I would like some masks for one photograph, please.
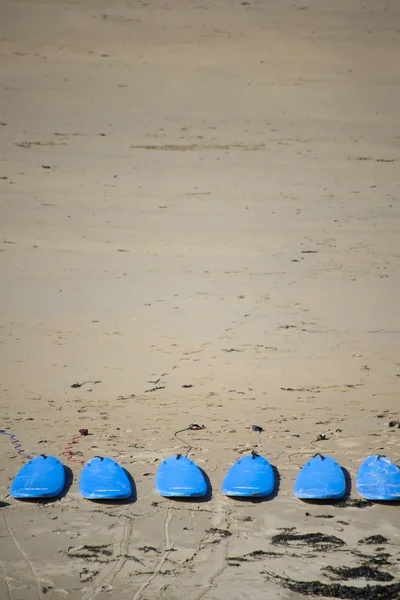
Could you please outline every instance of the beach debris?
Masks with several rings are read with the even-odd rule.
[[[196,423],[193,423],[189,425],[187,429],[192,430],[198,430],[205,429],[205,427],[204,425],[200,425]]]
[[[45,594],[49,591],[53,589],[53,585],[48,585],[47,586],[43,586],[41,587],[41,591],[44,595]]]
[[[399,421],[394,420],[389,422],[389,427],[394,428],[400,428],[400,421]]]
[[[251,430],[258,433],[261,433],[265,430],[260,426],[256,425],[252,425],[251,428]]]
[[[241,350],[233,348],[227,348],[225,349],[226,348],[222,349],[223,351],[228,353],[235,352],[243,352],[243,350]]]
[[[77,382],[73,384],[71,384],[70,388],[79,388],[87,384],[91,384],[90,383],[94,385],[101,383],[101,381],[97,380],[95,381],[91,380],[87,380],[89,381],[80,382],[82,383]]]
[[[354,389],[363,385],[363,383],[359,383],[355,384],[342,384],[320,387],[322,386],[299,387],[298,388],[286,387],[279,388],[284,391],[299,392],[307,392],[320,393],[324,389],[339,389],[341,388]]]
[[[305,392],[320,393],[321,390],[316,387],[307,388],[307,387],[294,388],[288,387],[282,387],[280,388],[282,391],[297,392]]]
[[[145,393],[155,392],[156,391],[160,390],[165,389],[166,386],[156,386],[150,389],[146,390],[145,389]]]

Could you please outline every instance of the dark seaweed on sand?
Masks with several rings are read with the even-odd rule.
[[[388,542],[387,538],[381,535],[374,535],[367,537],[359,541],[359,544],[375,545],[379,545],[384,544]]]
[[[291,529],[284,532],[273,536],[272,539],[272,543],[276,545],[297,546],[311,546],[320,550],[326,550],[341,547],[345,545],[345,542],[336,536],[321,534],[323,533],[308,533],[304,534],[294,533]]]
[[[388,565],[392,564],[390,560],[388,559],[392,558],[390,554],[388,553],[381,553],[383,554],[373,555],[374,556],[361,555],[362,558],[364,558],[364,564],[367,565],[374,565],[379,566]]]
[[[356,579],[363,578],[369,580],[379,581],[383,582],[391,581],[395,578],[389,573],[383,572],[370,566],[362,565],[364,566],[352,567],[336,567],[328,566],[323,569],[326,572],[332,575],[336,576],[342,580]]]
[[[107,556],[111,556],[113,553],[112,549],[110,549],[111,544],[105,544],[101,545],[83,545],[81,550],[85,551],[85,550],[92,553],[93,554],[102,554]]]
[[[260,550],[256,550],[242,556],[232,557],[228,557],[229,564],[233,565],[238,566],[238,563],[248,562],[252,562],[266,557],[271,558],[281,557],[285,555],[285,553],[281,552],[266,551]]]
[[[92,571],[86,568],[79,572],[79,575],[80,581],[84,583],[92,581],[99,574],[99,570],[94,570]],[[42,587],[42,592],[45,593],[43,589]]]
[[[283,553],[272,552],[272,551],[255,550],[244,556],[247,556],[253,558],[258,558],[266,556],[282,556]]]
[[[363,553],[358,550],[351,550],[352,554],[357,557],[360,562],[360,564],[368,566],[377,566],[392,565],[391,557],[392,558],[391,554],[386,552],[382,552],[371,554],[367,554]]]
[[[158,554],[161,552],[154,547],[152,546],[141,546],[143,547],[139,547],[138,550],[144,552],[144,553],[153,552]]]
[[[88,560],[98,560],[101,555],[109,557],[113,555],[113,550],[110,548],[111,544],[105,544],[103,545],[83,545],[82,547],[76,548],[71,547],[67,549],[66,554],[71,557],[76,557]]]
[[[344,600],[399,600],[400,596],[400,583],[384,585],[368,585],[361,587],[350,586],[337,583],[329,584],[325,584],[319,581],[298,581],[288,578],[270,574],[265,572],[264,574],[270,577],[283,587],[306,596],[333,598]]]
[[[372,502],[368,500],[356,499],[349,499],[345,500],[342,500],[337,502],[333,504],[334,507],[345,508],[351,507],[358,508],[364,508],[372,506],[373,504]]]
[[[222,538],[230,537],[232,534],[232,533],[225,529],[213,528],[209,528],[211,529],[206,530],[206,533],[214,535],[218,535]]]

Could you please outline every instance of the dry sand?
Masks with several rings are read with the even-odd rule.
[[[382,534],[387,563],[379,568],[399,581],[399,506],[314,506],[296,500],[291,489],[299,467],[316,450],[332,455],[350,472],[353,498],[358,498],[354,482],[358,464],[371,452],[399,458],[399,430],[388,426],[390,419],[399,419],[400,294],[399,111],[400,4],[397,0],[208,2],[204,0],[135,2],[2,0],[0,7],[1,58],[0,103],[1,427],[16,434],[28,453],[59,455],[82,426],[93,434],[79,440],[77,457],[85,461],[98,454],[115,457],[135,478],[137,501],[122,505],[93,504],[81,498],[76,487],[81,465],[65,460],[74,479],[59,501],[40,504],[19,502],[8,497],[10,481],[26,459],[16,453],[7,436],[0,436],[0,523],[1,599],[151,600],[298,599],[304,596],[285,587],[279,576],[330,583],[324,565],[357,566],[380,553],[360,539]],[[210,477],[213,496],[203,503],[172,502],[158,497],[153,487],[155,469],[162,458],[186,449],[172,434],[196,421],[207,429],[185,434],[194,446],[190,456]],[[248,429],[254,423],[266,428],[261,451],[278,469],[281,481],[273,499],[259,504],[226,499],[219,490],[225,471],[239,456],[257,446],[257,436]],[[296,533],[332,534],[344,542],[343,546],[316,548],[294,539],[288,547],[273,542],[284,526]],[[87,380],[101,380],[97,385],[69,386]],[[339,582],[360,587],[378,581]],[[318,433],[326,433],[327,441],[314,443]]]

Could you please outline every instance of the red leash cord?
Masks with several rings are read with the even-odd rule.
[[[82,465],[86,464],[84,460],[72,458],[73,454],[74,454],[73,449],[73,445],[78,443],[80,437],[88,435],[88,430],[87,429],[83,429],[79,430],[79,436],[75,436],[65,447],[64,451],[60,455],[66,457],[68,461],[73,462],[75,462],[81,465]]]

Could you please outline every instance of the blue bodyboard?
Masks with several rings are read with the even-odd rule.
[[[36,498],[49,498],[58,496],[63,490],[65,482],[65,472],[64,467],[60,461],[55,457],[42,455],[35,458],[26,463],[19,471],[13,480],[10,490],[10,495],[15,498],[21,499]]]
[[[120,465],[112,459],[104,457],[95,457],[88,462],[82,469],[79,480],[79,491],[84,498],[94,500],[116,500],[129,498],[132,494],[132,488],[131,483],[126,473]]]
[[[395,501],[400,501],[400,468],[385,456],[376,455],[367,457],[359,467],[356,478],[356,485],[358,493],[363,497],[370,500]]]
[[[207,482],[202,472],[196,464],[186,457],[179,455],[169,457],[161,462],[157,470],[155,478],[155,486],[156,490],[161,496],[168,497],[202,497],[206,495],[207,491]]]
[[[241,497],[267,497],[273,492],[275,485],[275,479],[274,472],[269,462],[264,458],[256,454],[241,458],[234,463],[226,474],[222,484],[222,491],[226,496]]]
[[[338,463],[333,459],[327,456],[316,455],[302,467],[296,478],[294,486],[294,492],[295,496],[301,499],[319,500],[328,499],[337,499],[342,498],[345,494],[346,486],[344,472]]]

